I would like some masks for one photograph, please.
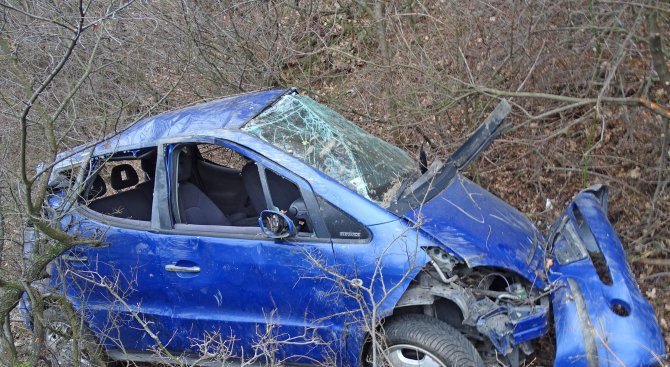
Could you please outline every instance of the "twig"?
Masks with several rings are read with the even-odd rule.
[[[632,6],[643,7],[643,8],[655,10],[663,12],[670,13],[670,8],[664,8],[657,6],[646,4],[628,1],[603,0],[598,0],[597,2],[601,3],[614,4],[631,5]]]
[[[475,85],[468,85],[474,90],[480,93],[498,97],[514,97],[531,98],[546,99],[561,102],[573,103],[575,107],[585,105],[598,103],[598,98],[586,98],[557,95],[545,93],[523,92],[513,92]],[[624,97],[602,97],[599,102],[606,104],[633,106],[638,106],[646,108],[653,112],[666,118],[670,118],[670,107],[661,106],[657,103],[646,98]]]
[[[99,18],[92,22],[84,26],[83,26],[82,30],[85,30],[97,24],[101,21],[112,18],[118,13],[122,11],[128,7],[133,3],[135,2],[135,0],[131,0],[111,11],[108,11],[103,17]]]
[[[642,197],[643,193],[640,190],[632,186],[624,181],[611,176],[596,172],[587,170],[586,172],[590,175],[599,177],[616,182],[629,189]],[[546,168],[549,170],[562,171],[571,172],[584,173],[584,169],[580,168],[566,167],[559,167],[551,166]]]
[[[670,259],[655,259],[643,258],[636,261],[638,262],[646,265],[663,266],[670,266]]]
[[[583,154],[583,159],[586,159],[592,151],[596,149],[604,141],[606,126],[606,120],[600,109],[601,102],[612,80],[616,74],[616,72],[621,62],[624,58],[625,50],[633,35],[633,32],[629,32],[627,36],[619,48],[619,51],[615,61],[609,69],[607,76],[598,95],[596,104],[595,105],[596,117],[601,119],[600,135],[598,141],[591,145]],[[643,17],[638,16],[633,29],[637,29]]]
[[[467,59],[464,54],[461,48],[459,46],[459,52],[463,60],[468,76],[470,80],[470,83],[474,84],[474,78],[469,66],[468,63]]]
[[[63,55],[56,66],[34,92],[26,104],[19,120],[20,124],[20,157],[19,162],[22,181],[25,187],[24,198],[26,209],[30,214],[35,214],[39,209],[40,202],[34,206],[31,195],[33,182],[28,178],[27,167],[27,147],[28,125],[28,116],[37,100],[62,70],[69,60],[73,52],[77,45],[82,33],[82,28],[85,14],[80,14],[78,25]]]
[[[660,272],[652,274],[648,275],[645,275],[640,278],[643,280],[649,280],[667,276],[670,276],[670,272]]]
[[[534,71],[536,67],[540,57],[541,56],[545,46],[547,40],[543,40],[543,42],[538,52],[534,62],[526,76],[522,82],[517,89],[516,92],[520,92],[522,90],[526,83],[529,79]]]
[[[75,33],[77,30],[76,28],[68,24],[60,22],[56,20],[42,17],[32,14],[3,2],[4,3],[0,3],[0,7],[3,7],[10,10],[15,11],[28,17],[33,19],[42,21],[54,24],[67,29]]]
[[[659,82],[665,91],[667,96],[670,96],[670,73],[668,70],[666,61],[662,46],[661,34],[658,26],[655,12],[649,12],[647,15],[647,23],[650,37],[649,44],[655,71],[659,78]],[[670,117],[666,116],[664,118],[665,125],[663,131],[663,136],[661,146],[661,155],[658,170],[658,177],[656,187],[651,202],[651,209],[649,213],[648,222],[650,223],[656,208],[656,204],[658,199],[662,194],[670,178],[664,179],[665,169],[666,171],[670,144]]]

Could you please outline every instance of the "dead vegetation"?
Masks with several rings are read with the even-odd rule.
[[[225,95],[278,86],[293,86],[342,112],[362,127],[414,153],[424,141],[429,142],[432,159],[452,152],[502,96],[510,99],[515,108],[508,133],[488,150],[468,172],[477,182],[546,226],[555,220],[574,193],[599,181],[610,186],[610,220],[620,233],[639,283],[656,310],[667,341],[670,345],[670,289],[667,285],[670,276],[669,99],[670,6],[664,1],[587,0],[581,1],[433,1],[301,0],[210,2],[167,1],[159,2],[124,1],[60,2],[0,0],[0,101],[0,155],[0,192],[2,311],[38,273],[20,265],[22,224],[39,218],[43,177],[31,178],[38,162],[53,163],[55,153],[123,128],[139,117]],[[14,329],[20,328],[19,320],[11,319]]]

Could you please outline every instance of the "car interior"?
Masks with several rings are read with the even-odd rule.
[[[250,227],[257,227],[260,212],[267,209],[258,167],[254,162],[225,147],[208,144],[188,144],[179,148],[176,178],[177,182],[176,201],[178,206],[177,223],[196,225]],[[97,212],[118,218],[146,221],[151,220],[154,182],[156,166],[156,148],[135,157],[113,157],[104,162],[102,167],[92,181],[85,195],[89,208]],[[310,225],[299,189],[294,183],[266,168],[266,176],[273,204],[279,210],[286,213],[296,224],[301,232],[310,232]]]
[[[107,161],[104,165],[111,165],[110,169],[101,169],[89,188],[86,198],[89,202],[89,208],[97,212],[120,218],[144,221],[149,221],[151,217],[156,159],[155,149],[153,153],[139,160]],[[144,176],[141,183],[137,171],[133,165],[140,166]],[[112,193],[106,188],[108,182],[113,192]]]

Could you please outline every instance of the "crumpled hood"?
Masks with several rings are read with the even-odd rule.
[[[447,188],[420,207],[406,214],[405,217],[415,223],[420,223],[420,228],[441,243],[448,251],[465,261],[469,267],[484,266],[492,266],[512,270],[525,277],[532,282],[540,280],[537,274],[542,274],[543,262],[543,251],[540,246],[544,241],[543,236],[526,216],[500,199],[461,175],[457,175]]]

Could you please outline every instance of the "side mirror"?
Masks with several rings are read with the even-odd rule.
[[[264,234],[270,238],[281,239],[295,236],[297,233],[296,228],[292,220],[284,214],[277,211],[265,210],[261,212],[259,219],[259,225]]]

